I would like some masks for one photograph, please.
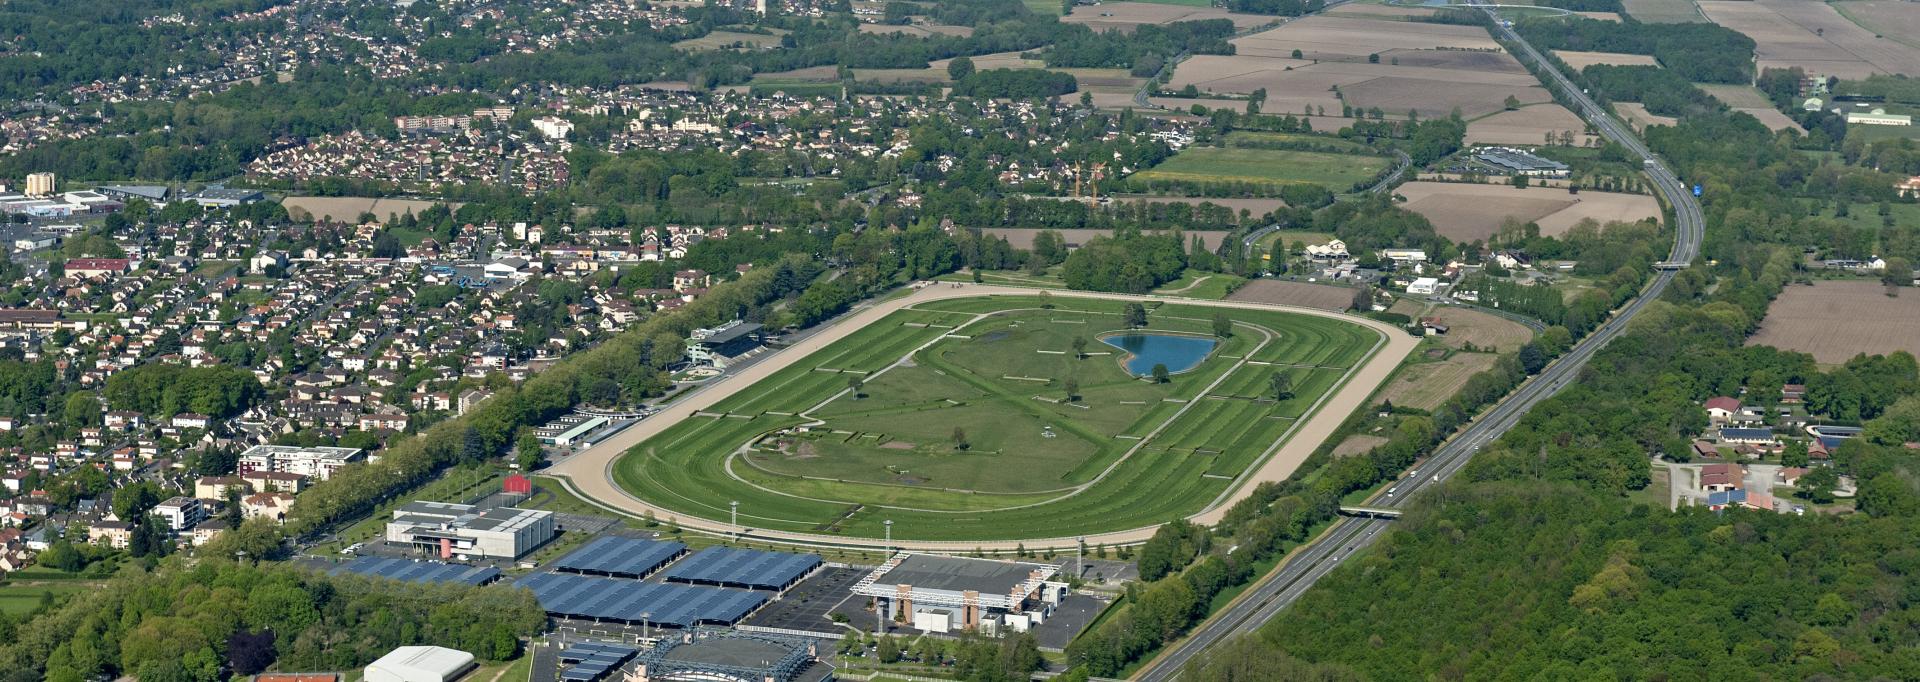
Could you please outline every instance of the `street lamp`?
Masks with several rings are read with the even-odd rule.
[[[651,639],[650,634],[650,623],[651,611],[641,613],[643,620],[643,639]]]
[[[891,528],[894,520],[888,519],[883,522],[885,529],[885,546],[886,550],[889,555],[892,553],[891,536]]]
[[[1077,538],[1077,547],[1078,555],[1076,561],[1076,568],[1075,577],[1080,578],[1084,576],[1084,567],[1085,537],[1081,536]]]
[[[739,501],[735,500],[730,502],[731,513],[730,520],[730,524],[733,528],[734,538],[736,541],[739,539],[740,529],[737,519]]]

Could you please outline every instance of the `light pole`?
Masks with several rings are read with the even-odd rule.
[[[730,524],[733,528],[734,538],[736,541],[739,539],[740,529],[737,519],[739,501],[735,500],[730,502],[731,513],[730,520]]]
[[[1084,565],[1085,537],[1081,536],[1077,538],[1077,553],[1075,578],[1081,578],[1084,574]]]
[[[886,552],[890,556],[892,552],[891,535],[891,528],[893,524],[893,520],[889,519],[884,521],[885,533],[886,540],[885,541]]]
[[[650,622],[651,612],[642,612],[643,624],[643,639],[651,640],[650,633]]]

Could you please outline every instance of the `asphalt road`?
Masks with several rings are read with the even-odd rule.
[[[1135,679],[1152,682],[1177,679],[1190,661],[1221,640],[1253,631],[1294,602],[1315,583],[1357,551],[1371,545],[1392,521],[1341,517],[1318,540],[1269,574],[1228,608],[1196,629],[1194,633],[1138,674]],[[1662,269],[1640,295],[1620,309],[1614,317],[1435,451],[1422,465],[1393,487],[1393,494],[1371,500],[1368,506],[1400,508],[1416,493],[1445,481],[1464,467],[1481,446],[1505,433],[1535,406],[1574,381],[1588,360],[1625,329],[1646,304],[1660,297],[1675,273]],[[1547,84],[1568,94],[1579,113],[1603,135],[1650,161],[1645,169],[1675,213],[1675,242],[1668,261],[1688,264],[1697,257],[1704,231],[1703,213],[1691,190],[1626,127],[1572,84],[1519,35],[1502,25],[1497,33],[1519,49],[1523,59],[1539,65]]]

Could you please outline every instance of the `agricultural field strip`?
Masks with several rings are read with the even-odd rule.
[[[1105,480],[1112,472],[1154,441],[1156,437],[1202,401],[1188,398],[1175,412],[1128,448],[1089,481],[1063,490],[1064,494],[1047,500],[986,510],[939,510],[890,505],[872,505],[883,508],[930,513],[976,513],[980,511],[1007,511],[1050,504],[1081,493]],[[1006,402],[1043,418],[1051,415],[1031,407],[1025,399],[968,371],[928,356],[928,365],[942,368],[950,375],[991,395],[1005,398]],[[1277,332],[1260,326],[1236,321],[1237,325],[1248,327],[1260,332],[1264,336],[1254,350],[1241,358],[1199,392],[1203,396],[1211,392],[1235,372],[1246,365],[1249,357],[1271,342]],[[738,448],[727,456],[726,470],[729,476],[742,483],[773,494],[786,495],[790,493],[769,489],[742,478],[732,469],[732,461],[740,454]],[[1070,420],[1059,423],[1064,428],[1074,431],[1093,442],[1106,438]],[[809,415],[853,389],[849,388],[840,391],[814,405],[801,415],[817,424],[825,422]],[[876,376],[902,364],[906,357],[916,354],[943,340],[944,335],[920,345],[892,364],[871,376]],[[1027,312],[1041,310],[1037,308],[1008,308],[997,312]],[[997,313],[979,313],[968,325],[985,319]],[[818,502],[840,504],[857,504],[849,501],[814,499]],[[1200,320],[1169,317],[1165,319]]]

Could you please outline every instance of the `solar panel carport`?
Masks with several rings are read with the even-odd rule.
[[[763,551],[714,546],[701,551],[675,564],[666,571],[665,578],[670,581],[758,589],[785,590],[822,564],[822,559],[819,555]]]
[[[514,585],[530,589],[545,611],[554,616],[638,625],[644,623],[682,628],[705,624],[733,625],[768,600],[764,593],[720,588],[644,582],[553,573],[540,573],[521,578]]]
[[[679,542],[663,542],[615,536],[607,536],[598,538],[553,562],[554,570],[593,575],[630,578],[645,578],[661,566],[686,553],[687,546]]]
[[[362,557],[333,570],[334,576],[346,573],[417,583],[459,583],[476,586],[490,583],[501,575],[501,571],[495,567],[478,566],[430,561],[421,561],[397,558]]]

